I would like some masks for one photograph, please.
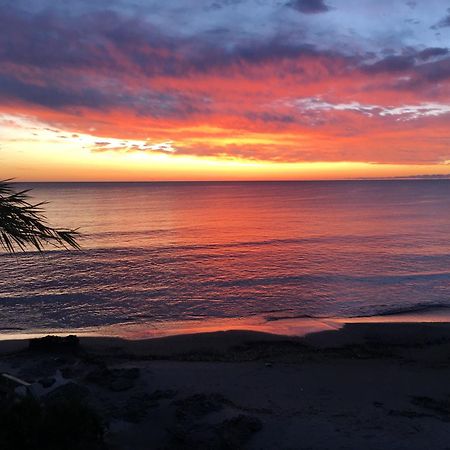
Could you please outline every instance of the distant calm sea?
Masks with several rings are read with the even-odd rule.
[[[65,183],[20,185],[32,189],[36,201],[48,200],[47,215],[52,224],[67,227],[80,227],[83,251],[52,251],[42,256],[32,252],[11,257],[0,253],[0,327],[1,331],[18,330],[91,327],[119,324],[153,323],[204,318],[224,318],[263,315],[269,319],[284,317],[345,317],[378,315],[450,306],[450,180],[397,181],[201,183]]]

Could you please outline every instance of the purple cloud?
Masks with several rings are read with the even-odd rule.
[[[331,8],[326,4],[325,4],[323,0],[291,0],[286,5],[304,14],[316,14],[328,12]]]
[[[367,72],[372,73],[381,73],[398,72],[402,72],[413,68],[415,64],[415,59],[414,55],[392,55],[385,58],[370,65],[364,67]]]
[[[434,30],[440,29],[443,28],[450,27],[450,14],[448,14],[448,15],[432,26],[430,28]]]
[[[431,58],[447,55],[450,51],[446,48],[436,47],[431,47],[423,50],[418,53],[417,57],[422,60],[427,60]]]

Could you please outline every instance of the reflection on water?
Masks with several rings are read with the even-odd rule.
[[[32,186],[36,200],[49,199],[48,218],[54,224],[69,227],[80,227],[85,236],[82,242],[84,252],[51,251],[43,259],[32,252],[13,258],[0,255],[0,327],[11,332],[39,328],[91,327],[149,323],[159,327],[174,321],[249,317],[257,314],[269,318],[367,316],[428,309],[450,305],[450,181],[389,181],[266,183],[41,184]]]

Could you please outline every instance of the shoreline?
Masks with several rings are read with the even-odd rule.
[[[80,337],[102,337],[119,338],[129,340],[140,340],[165,337],[226,331],[241,331],[258,332],[291,337],[301,337],[314,333],[331,330],[339,330],[347,324],[358,323],[450,323],[450,309],[442,307],[410,312],[381,315],[353,317],[291,317],[271,315],[260,315],[243,318],[207,318],[199,320],[170,321],[164,322],[126,323],[95,327],[66,328],[18,330],[0,330],[0,341],[20,340],[43,337],[47,335],[64,336],[70,334],[74,334]]]
[[[310,325],[302,328],[303,334],[290,334],[274,333],[266,330],[238,328],[211,329],[207,328],[190,332],[133,338],[119,335],[79,333],[69,331],[22,334],[18,337],[0,339],[0,357],[28,349],[29,341],[47,336],[65,337],[73,334],[78,338],[82,347],[90,351],[98,351],[105,354],[121,352],[125,355],[136,355],[151,354],[154,358],[170,359],[184,353],[209,350],[215,353],[223,351],[231,351],[244,344],[290,342],[306,344],[317,348],[332,349],[347,346],[372,344],[401,345],[407,344],[413,347],[424,340],[433,342],[447,339],[450,346],[450,320],[418,320],[409,316],[406,320],[398,320],[394,317],[390,320],[381,321],[375,320],[343,320],[332,324],[319,322],[316,328]]]

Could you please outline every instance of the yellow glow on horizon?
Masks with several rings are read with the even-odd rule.
[[[157,153],[133,152],[129,153],[111,152],[92,152],[85,148],[80,149],[76,144],[36,143],[25,145],[21,142],[20,146],[10,145],[7,151],[3,150],[0,157],[2,178],[16,177],[20,181],[160,181],[191,180],[288,180],[341,179],[371,177],[408,176],[427,174],[445,174],[450,171],[447,165],[420,166],[412,165],[384,165],[359,162],[323,162],[291,163],[263,162],[234,159],[202,158],[191,156],[180,156]]]
[[[140,181],[205,180],[301,180],[367,178],[409,176],[429,174],[449,174],[450,168],[448,164],[421,165],[373,164],[366,162],[272,162],[251,160],[227,156],[201,157],[173,153],[178,144],[177,140],[156,142],[107,138],[85,134],[74,134],[60,130],[54,130],[19,117],[13,125],[0,126],[3,139],[0,148],[0,178],[13,177],[21,181]],[[230,145],[273,145],[277,144],[300,145],[298,136],[249,133],[245,136],[228,137],[221,135],[224,129],[213,127],[201,127],[205,132],[218,133],[218,136],[201,137],[188,139],[185,145],[189,148],[189,143],[201,141],[220,147]],[[306,136],[299,138],[308,141],[310,137]],[[5,121],[11,122],[11,117],[6,117]]]

